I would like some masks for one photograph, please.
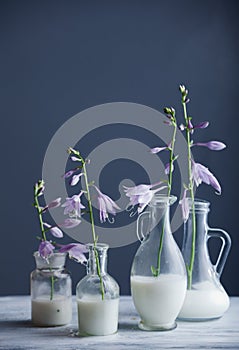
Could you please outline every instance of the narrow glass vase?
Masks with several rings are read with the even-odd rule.
[[[141,244],[138,249],[134,258],[131,271],[131,291],[135,307],[139,314],[141,319],[139,326],[140,329],[150,331],[161,331],[174,329],[177,326],[175,320],[180,310],[183,303],[186,291],[186,271],[184,262],[180,251],[171,233],[170,220],[170,205],[176,201],[176,197],[172,196],[169,197],[156,194],[149,205],[149,210],[143,213],[138,217],[137,224],[137,231]],[[144,237],[143,228],[146,219],[148,223],[147,235]]]
[[[87,275],[77,284],[76,291],[78,310],[79,335],[109,335],[117,332],[118,328],[119,296],[119,287],[117,283],[107,272],[107,255],[108,245],[99,243],[95,246],[89,243],[87,246],[89,250],[89,258],[87,266]],[[99,276],[99,271],[96,262],[96,257],[98,257],[101,279]]]

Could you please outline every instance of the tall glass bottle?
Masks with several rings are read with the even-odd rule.
[[[171,233],[170,220],[170,205],[176,201],[176,197],[172,196],[169,197],[156,194],[149,205],[149,210],[143,213],[138,217],[137,224],[137,233],[141,243],[134,258],[131,271],[131,290],[134,304],[141,318],[139,326],[142,330],[169,330],[176,327],[175,320],[183,303],[186,291],[186,274],[185,265],[180,251]],[[146,218],[148,222],[148,234],[144,238],[143,229],[143,223]]]
[[[46,260],[41,257],[37,251],[34,255],[36,263],[36,269],[31,274],[31,306],[32,322],[38,326],[58,326],[70,323],[72,316],[72,288],[71,277],[64,267],[66,258],[66,253],[54,253]]]
[[[93,244],[88,244],[89,252],[89,258],[87,266],[87,275],[77,284],[76,291],[78,310],[79,334],[86,335],[109,335],[117,332],[118,326],[119,293],[119,287],[117,283],[107,272],[107,255],[108,245],[98,243],[95,248]],[[101,280],[100,280],[95,258],[97,254],[99,260]],[[103,288],[103,294],[102,291],[102,286]]]
[[[192,201],[189,202],[190,208],[190,213],[188,221],[184,224],[184,236],[182,248],[182,252],[186,265],[189,266],[192,256],[192,249],[195,249],[194,260],[192,274],[192,279],[188,278],[188,286],[184,303],[179,315],[180,318],[193,321],[208,320],[222,316],[229,306],[229,298],[220,281],[220,277],[222,272],[230,249],[231,243],[229,235],[223,230],[216,228],[209,228],[208,223],[208,216],[210,203],[202,200],[194,200],[196,227],[196,231],[195,248],[193,248],[192,232],[193,228],[193,218]],[[216,265],[212,265],[208,250],[208,240],[213,237],[221,239],[222,243]]]

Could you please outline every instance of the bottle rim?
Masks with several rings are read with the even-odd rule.
[[[152,206],[166,204],[170,205],[174,204],[177,200],[177,197],[173,195],[167,196],[169,195],[156,193],[153,197],[149,204],[149,206]]]
[[[198,198],[195,198],[194,201],[194,205],[195,211],[208,211],[210,210],[209,206],[210,208],[210,203],[209,201]],[[193,202],[191,198],[188,198],[189,208],[191,212],[192,208]]]

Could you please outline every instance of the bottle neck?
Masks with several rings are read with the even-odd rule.
[[[89,257],[87,265],[87,274],[97,275],[98,273],[98,267],[99,265],[100,273],[102,275],[107,273],[107,255],[108,245],[104,244],[96,244],[96,247],[92,244],[88,244],[89,253]],[[99,263],[100,264],[97,264],[97,259]]]

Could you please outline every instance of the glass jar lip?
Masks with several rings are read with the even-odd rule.
[[[198,198],[195,198],[194,200],[194,204],[195,210],[205,210],[209,211],[210,209],[209,210],[210,205],[210,202],[206,200]],[[192,208],[192,204],[193,202],[191,198],[188,198],[188,200],[190,211]]]
[[[99,251],[103,251],[108,249],[109,247],[109,245],[105,243],[96,243],[96,245],[95,245],[97,250]],[[94,247],[94,243],[87,243],[86,246],[89,250],[92,250]]]
[[[37,269],[44,270],[55,269],[64,268],[67,254],[66,252],[54,252],[46,259],[40,256],[39,252],[37,251],[33,253],[33,254],[36,263]]]
[[[158,204],[167,204],[171,205],[175,203],[177,199],[177,197],[173,195],[167,196],[169,195],[156,193],[153,197],[149,204],[149,206],[154,206]]]

